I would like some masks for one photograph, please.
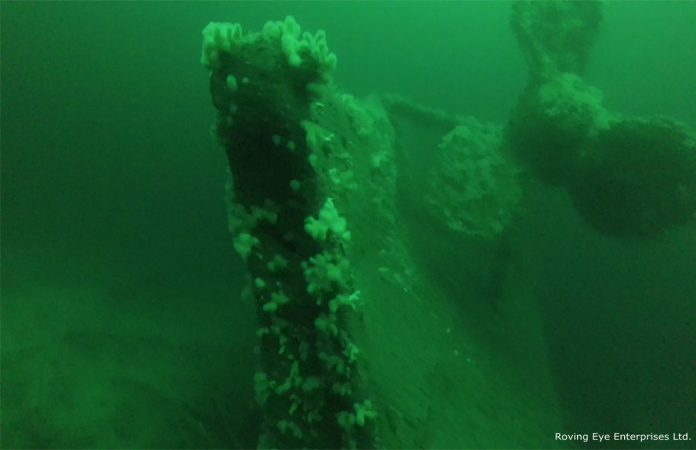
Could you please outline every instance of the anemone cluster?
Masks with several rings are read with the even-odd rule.
[[[345,316],[360,305],[360,292],[354,289],[350,262],[346,254],[351,236],[346,219],[331,196],[341,191],[332,187],[320,163],[333,146],[332,133],[319,123],[326,96],[332,93],[331,73],[336,63],[335,55],[329,52],[324,32],[303,33],[295,20],[290,16],[281,22],[268,22],[260,33],[244,34],[239,24],[210,23],[204,30],[201,62],[210,72],[210,89],[217,115],[215,132],[227,155],[231,177],[228,192],[229,227],[234,236],[234,248],[246,262],[250,277],[246,292],[257,306],[259,367],[254,380],[257,401],[263,417],[259,446],[273,448],[321,447],[326,448],[369,446],[372,438],[370,427],[376,413],[371,401],[366,398],[357,379],[358,347],[352,342],[344,324]],[[349,171],[335,166],[331,172],[334,180],[349,180]]]

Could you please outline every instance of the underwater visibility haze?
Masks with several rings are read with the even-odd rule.
[[[1,66],[2,234],[0,448],[665,448],[696,448],[696,1],[514,1],[486,2],[0,2]]]

